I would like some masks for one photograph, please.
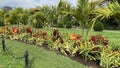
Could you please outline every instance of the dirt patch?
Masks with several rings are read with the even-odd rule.
[[[71,59],[76,61],[80,63],[89,67],[90,68],[101,68],[97,62],[89,60],[85,61],[85,59],[81,56],[76,56],[74,57],[70,57]]]

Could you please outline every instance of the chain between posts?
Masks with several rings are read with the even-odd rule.
[[[29,65],[29,54],[27,49],[22,57],[17,57],[14,55],[13,54],[13,53],[9,51],[7,47],[5,45],[5,40],[6,39],[2,38],[2,48],[4,52],[9,53],[7,54],[16,59],[25,59],[25,68],[30,68]]]

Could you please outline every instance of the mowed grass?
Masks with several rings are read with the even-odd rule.
[[[31,64],[32,64],[32,68],[86,68],[88,67],[81,64],[80,63],[70,59],[70,58],[60,55],[58,55],[54,52],[52,51],[48,51],[42,48],[40,48],[34,45],[30,45],[23,43],[12,40],[6,40],[6,46],[9,50],[13,52],[14,54],[15,55],[19,57],[23,56],[25,51],[28,50]],[[8,55],[2,51],[2,47],[0,44],[0,68],[25,68],[24,65],[24,59],[19,59],[21,60],[15,59],[13,58]],[[0,40],[1,42],[1,38]]]

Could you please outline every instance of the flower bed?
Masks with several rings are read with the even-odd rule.
[[[84,61],[89,60],[98,61],[100,62],[98,62],[101,67],[110,68],[108,67],[116,68],[114,67],[119,67],[120,65],[120,57],[119,53],[120,51],[113,51],[111,47],[107,45],[109,45],[109,40],[106,38],[100,35],[93,36],[89,37],[91,38],[85,41],[82,41],[82,36],[79,34],[75,34],[75,33],[68,35],[70,34],[62,34],[56,29],[53,30],[53,32],[51,36],[48,36],[47,32],[42,30],[38,30],[37,32],[33,31],[34,30],[30,27],[28,27],[20,29],[16,27],[9,28],[7,27],[2,27],[4,28],[0,29],[0,37],[4,37],[7,38],[21,41],[26,43],[35,44],[39,46],[47,47],[48,49],[52,50],[56,50],[61,52],[62,54],[72,56],[84,56],[82,57],[86,60]]]

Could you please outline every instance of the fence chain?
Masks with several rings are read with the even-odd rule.
[[[9,51],[7,47],[5,47],[6,50],[9,56],[10,55],[12,57],[16,59],[24,59],[25,57],[26,56],[19,57],[15,56],[12,52]]]
[[[26,50],[25,54],[21,57],[18,57],[14,55],[12,51],[10,52],[8,48],[5,46],[5,41],[3,37],[2,40],[2,48],[4,52],[5,52],[11,57],[15,59],[21,60],[19,59],[25,59],[25,68],[32,68],[31,62],[29,62],[29,54],[27,50]]]

